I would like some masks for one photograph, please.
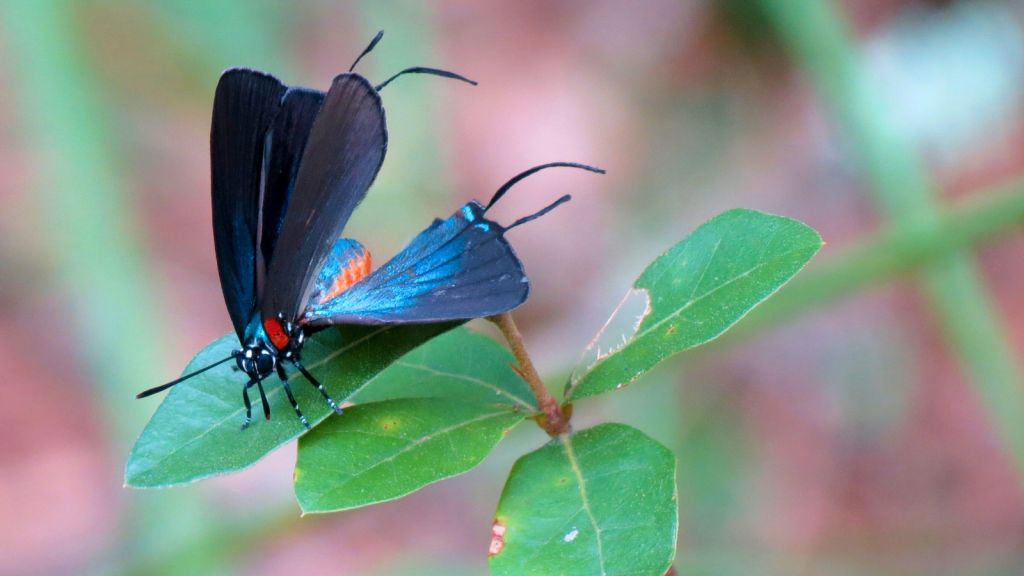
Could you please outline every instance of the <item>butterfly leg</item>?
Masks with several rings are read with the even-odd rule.
[[[301,363],[298,359],[293,359],[292,362],[308,380],[313,385],[318,389],[334,412],[340,415],[342,414],[342,410],[330,396],[321,383],[315,378],[311,374]]]
[[[252,410],[248,390],[254,383],[251,379],[243,388],[243,399],[246,410],[246,417],[239,430],[244,430],[251,424],[251,414]]]
[[[264,412],[266,420],[270,422],[270,408],[268,400],[264,389],[262,385],[262,379],[256,381],[260,394]]]
[[[311,427],[302,412],[292,392],[288,383],[287,376],[282,366],[278,363],[277,367],[279,376],[283,387],[289,400],[302,424],[309,430]]]

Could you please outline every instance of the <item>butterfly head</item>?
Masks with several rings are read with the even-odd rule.
[[[254,339],[249,341],[235,357],[238,368],[254,379],[262,379],[273,373],[277,364],[277,357],[263,342]]]

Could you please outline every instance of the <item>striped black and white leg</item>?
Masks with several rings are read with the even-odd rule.
[[[292,392],[288,383],[287,376],[282,366],[278,364],[277,369],[283,387],[289,400],[302,424],[309,430],[311,427],[302,412]]]
[[[251,379],[243,388],[243,399],[246,410],[246,416],[244,421],[239,430],[244,430],[251,424],[251,414],[252,410],[248,390],[254,383]]]
[[[330,396],[321,383],[311,375],[309,371],[303,366],[299,360],[293,358],[292,362],[308,380],[313,385],[318,389],[334,412],[338,414],[342,414],[342,410]]]

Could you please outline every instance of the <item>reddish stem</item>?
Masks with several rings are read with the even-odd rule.
[[[530,387],[536,398],[539,407],[544,414],[543,418],[538,420],[538,424],[553,438],[570,431],[569,420],[563,412],[557,401],[550,393],[540,378],[525,349],[522,336],[515,324],[510,313],[506,313],[486,318],[496,325],[505,338],[518,363],[516,371]]]

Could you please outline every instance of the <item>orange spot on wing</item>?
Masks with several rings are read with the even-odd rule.
[[[264,321],[263,325],[265,331],[271,342],[277,349],[282,350],[287,347],[290,342],[290,338],[284,330],[279,321],[273,318],[271,318]]]
[[[371,265],[371,258],[370,253],[364,250],[362,255],[353,258],[343,267],[338,275],[334,278],[334,282],[330,289],[321,299],[321,303],[337,297],[350,287],[364,278],[370,273]]]

